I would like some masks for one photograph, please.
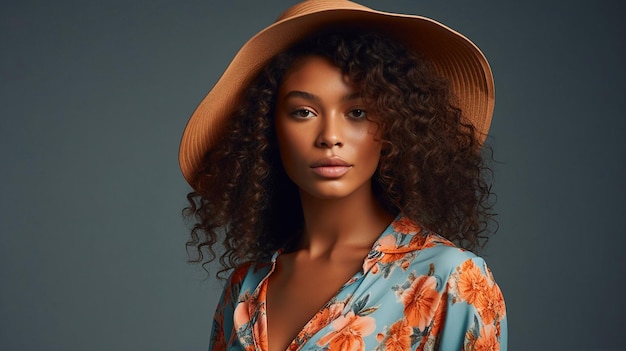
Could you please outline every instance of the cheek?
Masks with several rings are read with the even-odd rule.
[[[365,157],[370,158],[377,163],[382,149],[382,143],[380,139],[380,133],[377,132],[377,126],[368,126],[370,127],[352,130],[350,134],[346,136],[350,139],[352,145],[355,145],[356,148],[361,157]]]
[[[288,128],[281,124],[277,123],[276,132],[280,156],[284,167],[288,169],[298,160],[302,158],[298,151],[302,149],[303,138],[296,133],[292,128]]]
[[[370,166],[374,169],[377,169],[380,159],[382,148],[381,142],[371,141],[368,145],[363,147],[362,157],[367,158],[369,161]]]

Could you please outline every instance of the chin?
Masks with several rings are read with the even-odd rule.
[[[301,188],[303,192],[307,193],[311,197],[323,200],[337,200],[347,198],[351,195],[355,193],[359,189],[354,189],[343,186],[340,184],[323,184],[323,186],[318,186],[311,188]]]

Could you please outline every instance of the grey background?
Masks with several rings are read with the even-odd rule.
[[[251,36],[272,20],[294,1],[273,2],[248,0],[224,1],[0,1],[0,350],[206,350],[213,309],[221,287],[198,267],[187,265],[184,244],[188,233],[180,215],[188,189],[177,167],[177,146],[187,118],[239,48]],[[625,104],[626,63],[624,6],[622,1],[444,1],[426,0],[368,1],[362,3],[378,9],[434,17],[472,38],[490,59],[496,79],[497,103],[491,133],[495,150],[500,230],[484,253],[504,292],[508,307],[510,350],[625,350],[622,328],[626,325],[625,280],[626,175]]]

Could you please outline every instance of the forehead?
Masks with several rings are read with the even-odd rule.
[[[309,55],[297,58],[286,72],[279,88],[279,94],[284,94],[293,89],[312,89],[325,91],[327,89],[332,89],[336,90],[341,87],[352,94],[356,89],[350,81],[349,77],[340,68],[327,58],[315,55]]]

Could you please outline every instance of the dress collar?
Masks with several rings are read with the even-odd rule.
[[[423,248],[427,241],[429,231],[402,214],[396,217],[375,242],[372,248],[372,251],[383,253],[395,254],[406,253],[419,250]]]

